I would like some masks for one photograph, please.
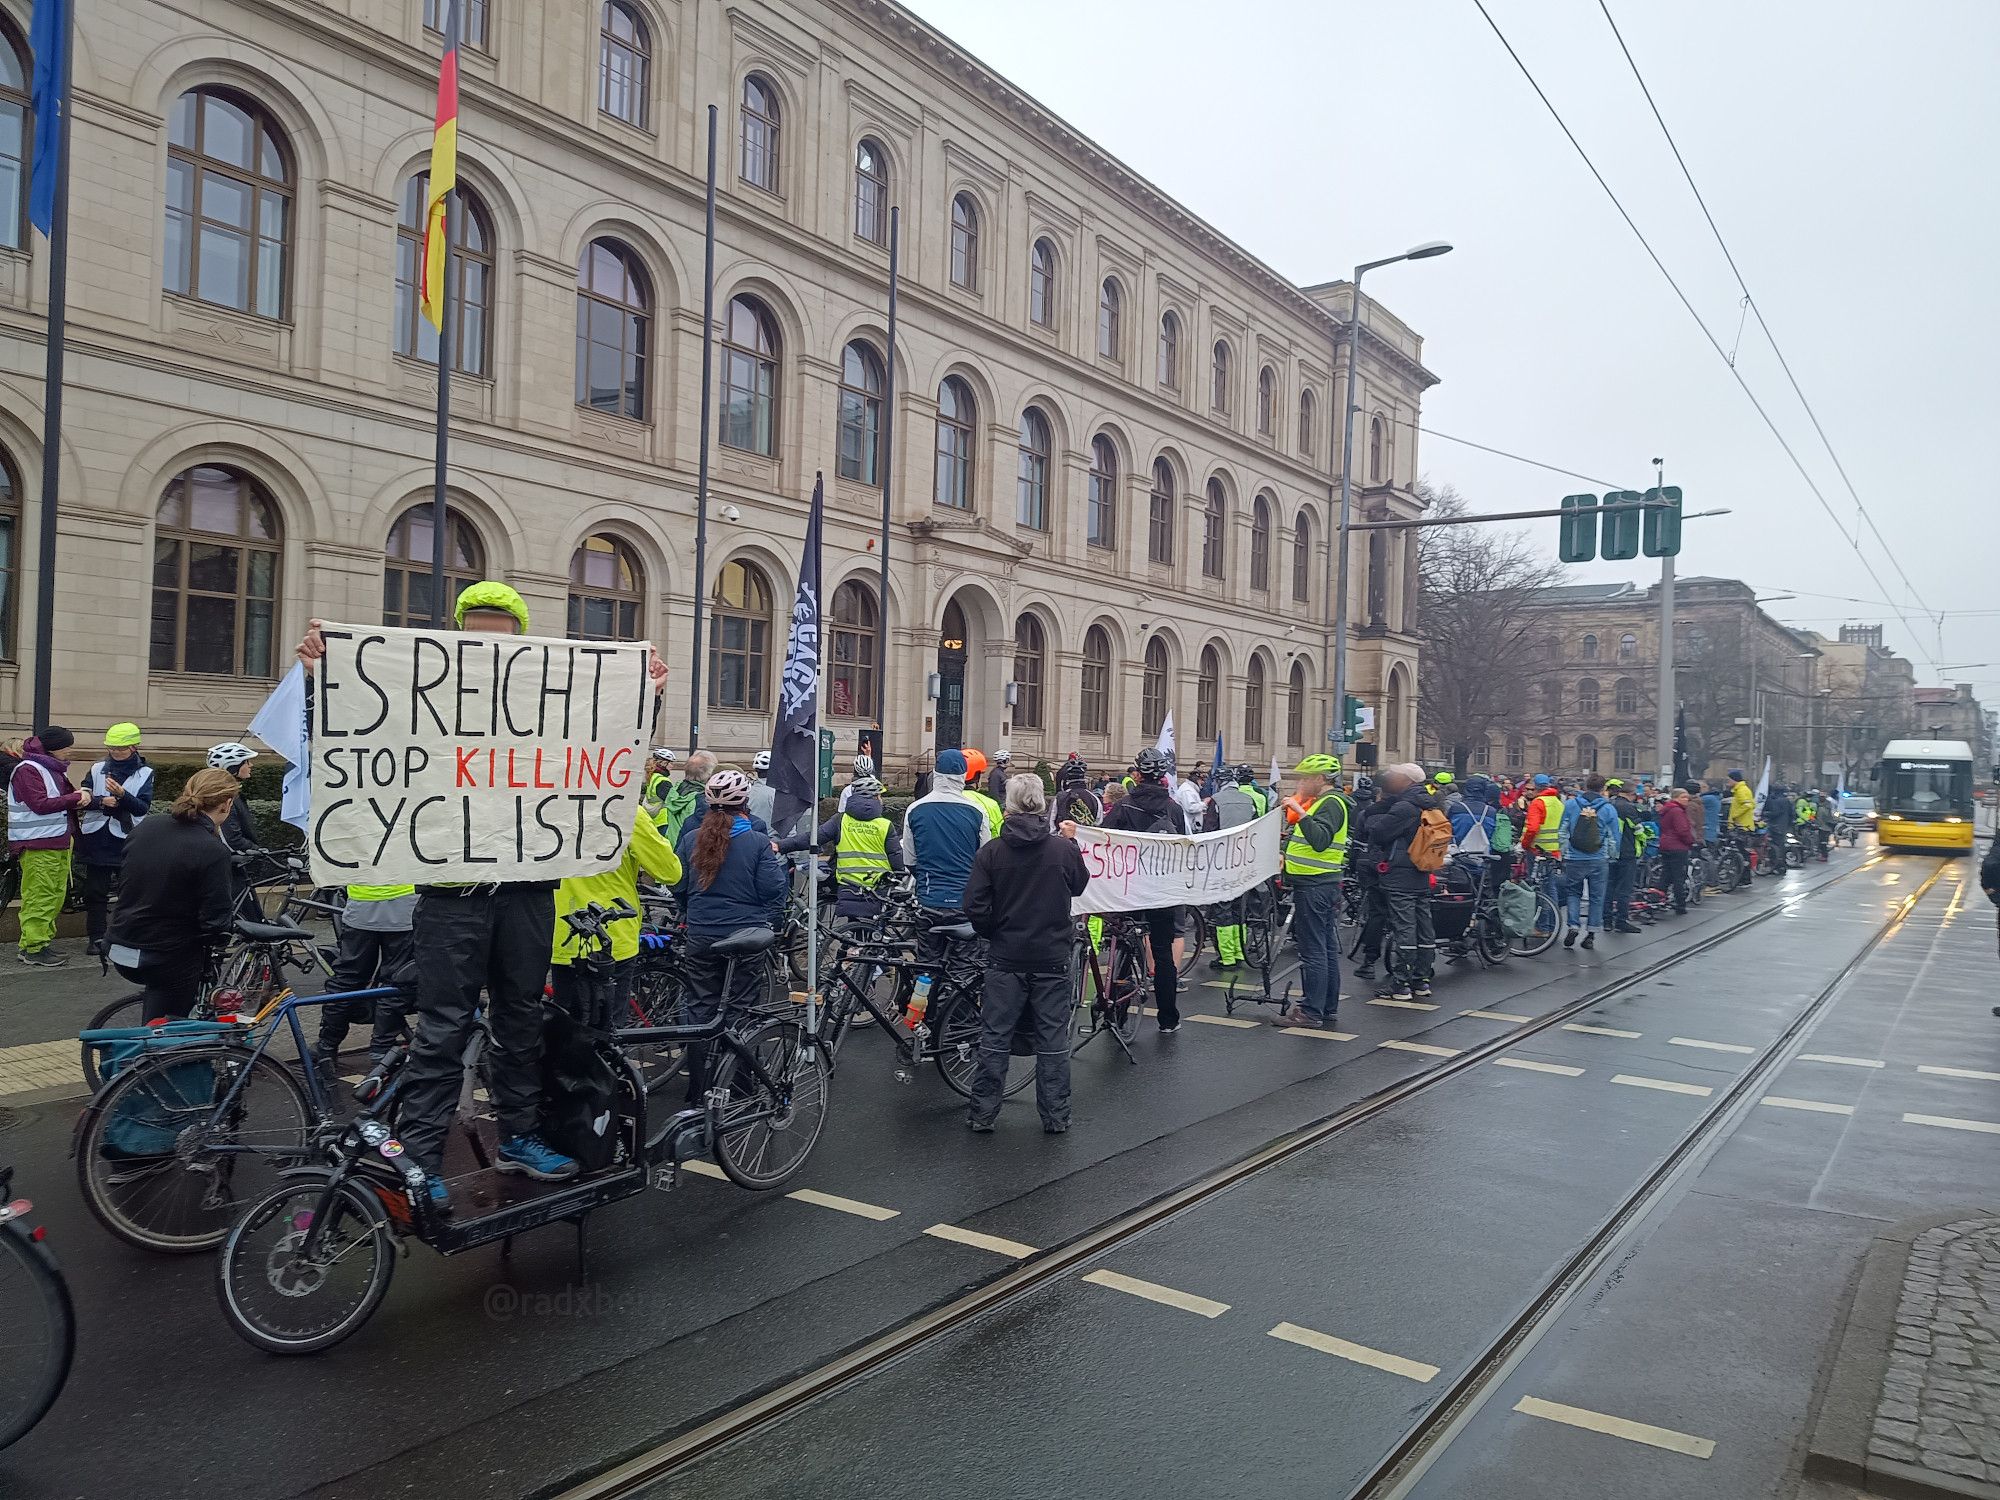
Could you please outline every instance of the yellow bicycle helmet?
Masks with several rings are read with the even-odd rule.
[[[493,580],[484,580],[471,585],[461,592],[456,602],[454,621],[462,629],[466,614],[472,610],[504,611],[514,616],[524,634],[529,631],[529,611],[522,596],[510,586]]]
[[[1294,774],[1331,776],[1340,773],[1341,763],[1338,757],[1328,754],[1312,754],[1301,760],[1294,769]]]

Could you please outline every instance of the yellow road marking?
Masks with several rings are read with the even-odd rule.
[[[1986,1071],[1927,1065],[1921,1065],[1916,1069],[1920,1074],[1956,1078],[2000,1082],[2000,1072]]]
[[[1500,1057],[1493,1059],[1493,1065],[1568,1077],[1582,1076],[1586,1070],[1578,1067],[1538,1062],[1530,1060]]]
[[[1780,1096],[1764,1096],[1760,1102],[1768,1106],[1794,1110],[1852,1116],[1855,1106]]]
[[[1871,1068],[1882,1068],[1886,1066],[1884,1060],[1861,1058],[1828,1054],[1800,1054],[1799,1060],[1827,1064]]]
[[[1529,1396],[1521,1398],[1513,1408],[1516,1412],[1702,1459],[1711,1457],[1716,1446],[1713,1441],[1672,1430]]]
[[[1642,1036],[1642,1032],[1577,1023],[1566,1023],[1563,1028],[1567,1031],[1625,1039],[1636,1039]]]
[[[1460,1016],[1521,1024],[1530,1021],[1532,1017],[1509,1013],[1477,1009],[1461,1012]]]
[[[1438,1367],[1387,1353],[1287,1322],[1280,1322],[1267,1335],[1330,1355],[1422,1383],[1428,1383],[1440,1373]]]
[[[1356,1039],[1355,1034],[1347,1033],[1320,1028],[1291,1026],[1280,1028],[1280,1034],[1307,1037],[1320,1040],[1339,1041],[1352,1041]]]
[[[1706,1097],[1713,1093],[1711,1087],[1635,1075],[1617,1074],[1612,1079],[1612,1083],[1701,1097]]]
[[[1727,1044],[1682,1037],[1671,1037],[1668,1044],[1693,1048],[1740,1054],[1751,1054],[1756,1050],[1751,1046],[1736,1044]]]
[[[1038,1253],[1035,1247],[1000,1237],[989,1235],[947,1224],[937,1224],[925,1229],[924,1234],[1016,1259],[1022,1259]]]
[[[2000,1123],[1914,1113],[1905,1113],[1902,1117],[1903,1122],[1967,1131],[2000,1134]]]
[[[1384,998],[1375,998],[1366,1002],[1375,1006],[1410,1009],[1421,1011],[1434,1011],[1440,1008],[1437,1004]]]
[[[710,1162],[696,1159],[684,1161],[681,1165],[683,1171],[719,1180],[728,1181],[727,1174],[718,1166]]]
[[[1251,1019],[1189,1012],[1182,1018],[1189,1021],[1241,1029],[1254,1028],[1261,1023]]]
[[[1083,1277],[1084,1281],[1212,1319],[1228,1311],[1228,1305],[1162,1285],[1130,1277],[1108,1270],[1096,1270]]]
[[[809,1189],[799,1189],[786,1194],[791,1199],[880,1222],[899,1216],[899,1211]]]
[[[1462,1050],[1429,1044],[1398,1040],[1389,1040],[1378,1044],[1383,1048],[1416,1053],[1430,1056],[1451,1057],[1459,1055]]]

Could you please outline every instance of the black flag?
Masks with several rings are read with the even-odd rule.
[[[1677,712],[1673,758],[1673,774],[1677,784],[1685,784],[1689,776],[1689,751],[1687,725],[1684,705],[1679,705]]]
[[[816,476],[781,682],[770,775],[774,796],[773,828],[789,829],[803,812],[818,807],[818,705],[821,662],[821,536],[824,499],[823,477]]]

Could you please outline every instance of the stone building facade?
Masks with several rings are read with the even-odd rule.
[[[809,493],[825,473],[832,724],[850,742],[884,694],[890,759],[906,763],[953,739],[1052,760],[1075,748],[1101,764],[1130,754],[1171,710],[1184,747],[1222,732],[1235,759],[1288,758],[1325,741],[1330,499],[1337,486],[1349,286],[1293,286],[900,8],[880,0],[469,0],[463,71],[449,570],[504,578],[528,597],[538,632],[650,637],[674,667],[660,738],[687,742],[694,591],[713,601],[702,740],[730,752],[765,745]],[[240,733],[310,617],[421,622],[427,614],[435,349],[412,307],[419,174],[427,166],[442,0],[90,0],[76,46],[69,349],[57,554],[56,717],[83,730],[136,717],[156,747],[193,747]],[[21,165],[0,159],[0,467],[8,494],[0,720],[20,728],[30,708],[47,248],[21,224]],[[1366,512],[1414,515],[1419,399],[1431,383],[1418,336],[1377,303],[1361,307],[1358,474]],[[1351,690],[1379,707],[1386,756],[1415,749],[1414,575],[1401,537],[1357,550]],[[720,114],[712,482],[706,579],[694,576],[695,488],[700,444],[704,167],[708,106]],[[23,116],[29,0],[0,0],[0,110]],[[892,401],[886,399],[887,209],[900,208],[901,291]],[[886,625],[877,585],[882,466],[894,493]]]

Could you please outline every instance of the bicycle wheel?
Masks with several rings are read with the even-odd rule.
[[[1261,970],[1271,962],[1271,930],[1268,915],[1261,913],[1247,913],[1242,925],[1244,962],[1250,967]]]
[[[1137,1035],[1143,1003],[1153,995],[1152,977],[1145,957],[1134,943],[1126,943],[1118,949],[1108,981],[1110,992],[1106,1002],[1107,1021],[1128,1042]]]
[[[92,1214],[110,1233],[136,1247],[162,1253],[193,1253],[220,1245],[244,1205],[270,1190],[277,1171],[297,1163],[309,1148],[314,1118],[298,1079],[282,1063],[241,1046],[225,1044],[168,1049],[152,1054],[121,1073],[90,1103],[79,1125],[75,1158],[79,1189]],[[217,1106],[234,1089],[234,1099],[226,1113]]]
[[[684,976],[676,971],[642,970],[628,1008],[637,1014],[622,1016],[620,1024],[655,1027],[687,1025],[687,990]],[[655,1092],[686,1071],[688,1055],[687,1044],[673,1040],[626,1048],[648,1093]]]
[[[107,1004],[95,1013],[83,1029],[94,1030],[140,1026],[143,1013],[143,993],[136,991]],[[104,1081],[99,1071],[97,1048],[83,1042],[80,1046],[82,1072],[92,1095],[102,1088]]]
[[[1474,916],[1470,935],[1476,953],[1483,966],[1494,967],[1505,961],[1512,951],[1506,934],[1497,917],[1489,912],[1480,912]]]
[[[307,1244],[329,1184],[324,1173],[288,1181],[254,1202],[228,1230],[218,1260],[218,1297],[231,1326],[249,1343],[274,1354],[309,1354],[336,1345],[364,1324],[386,1294],[397,1256],[391,1232],[371,1194],[356,1182],[342,1182],[334,1192],[310,1251]]]
[[[930,1010],[934,1023],[934,1063],[941,1077],[955,1092],[969,1099],[972,1094],[983,1027],[980,1003],[982,993],[975,980],[958,985]],[[1003,1097],[1011,1097],[1032,1083],[1035,1073],[1035,1058],[1010,1055],[1007,1074],[1002,1087]]]
[[[1513,936],[1510,940],[1511,951],[1517,956],[1528,957],[1537,956],[1551,948],[1561,934],[1563,923],[1562,914],[1550,896],[1540,891],[1536,898],[1536,914],[1533,929],[1529,934]]]
[[[4,1449],[34,1427],[56,1400],[68,1378],[75,1347],[74,1313],[67,1287],[50,1253],[20,1224],[10,1223],[0,1228],[0,1449]]]
[[[770,1019],[737,1040],[770,1077],[787,1087],[789,1098],[776,1100],[739,1056],[727,1052],[717,1070],[716,1085],[728,1094],[714,1132],[715,1161],[733,1182],[749,1190],[766,1190],[780,1185],[806,1161],[825,1124],[831,1078],[823,1052],[796,1021]],[[731,1118],[748,1116],[738,1125]]]
[[[1176,962],[1177,976],[1184,978],[1193,970],[1197,958],[1211,939],[1211,926],[1206,910],[1199,907],[1184,908],[1186,930],[1179,935],[1180,954]]]

